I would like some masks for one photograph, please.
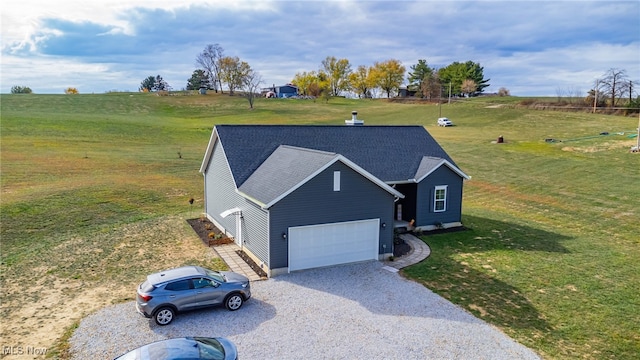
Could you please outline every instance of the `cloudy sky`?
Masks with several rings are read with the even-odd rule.
[[[145,77],[160,74],[175,91],[184,88],[196,66],[195,59],[207,44],[220,44],[228,56],[237,56],[261,74],[265,85],[288,83],[297,72],[317,70],[328,55],[348,59],[354,68],[390,59],[400,60],[407,69],[424,58],[431,67],[440,68],[455,62],[473,61],[483,66],[490,85],[484,92],[496,92],[503,86],[516,96],[555,96],[559,90],[586,93],[607,70],[614,68],[625,70],[630,80],[640,82],[640,1],[426,1],[371,1],[199,0],[6,0],[1,8],[1,93],[8,93],[13,85],[28,86],[36,93],[62,93],[67,87],[75,87],[82,93],[102,93],[108,91],[136,91]]]

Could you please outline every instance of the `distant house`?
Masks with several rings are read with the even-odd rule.
[[[353,262],[386,258],[393,253],[394,227],[407,227],[412,220],[417,228],[425,230],[461,226],[463,180],[469,178],[422,126],[346,126],[250,125],[216,125],[213,130],[200,170],[204,177],[205,215],[229,235],[271,276],[291,271]]]
[[[293,97],[298,95],[298,89],[295,85],[289,84],[285,84],[287,85],[277,86],[273,85],[272,87],[262,89],[262,94],[267,97],[271,97],[284,98]]]
[[[409,90],[408,88],[402,87],[404,88],[399,88],[398,96],[401,97],[414,97],[417,93],[417,91],[415,90]]]

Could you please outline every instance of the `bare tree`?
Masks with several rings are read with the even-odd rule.
[[[439,98],[441,97],[441,84],[437,72],[434,71],[433,73],[423,78],[420,87],[423,97],[428,99]]]
[[[556,89],[557,101],[558,103],[562,103],[564,97],[566,96],[565,89],[560,87],[557,87]]]
[[[574,86],[569,89],[570,96],[569,98],[569,102],[573,104],[575,99],[575,101],[579,101],[583,95],[583,94],[582,90],[577,87]]]
[[[477,91],[478,86],[476,82],[470,79],[467,79],[462,82],[461,89],[462,93],[467,95],[469,97]]]
[[[507,88],[503,87],[501,87],[498,91],[498,96],[510,96],[510,92]]]
[[[253,69],[249,68],[243,77],[242,82],[242,87],[244,91],[244,95],[248,100],[250,105],[250,109],[253,109],[253,105],[255,97],[259,95],[259,87],[262,82],[262,78],[260,74]]]
[[[210,44],[206,45],[202,53],[198,54],[196,58],[196,64],[205,70],[212,86],[216,93],[218,92],[218,85],[221,92],[222,92],[222,88],[221,71],[220,62],[223,57],[224,49],[217,43],[215,44]]]
[[[607,71],[603,76],[603,78],[598,81],[603,92],[607,94],[610,100],[609,105],[611,107],[615,106],[620,98],[621,98],[625,95],[629,88],[629,80],[626,74],[626,70],[613,68]]]

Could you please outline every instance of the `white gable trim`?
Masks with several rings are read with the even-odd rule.
[[[218,136],[216,128],[214,127],[204,158],[199,171],[206,179],[206,172],[210,163],[212,157],[216,142],[220,141]],[[237,187],[235,177],[233,172],[228,162],[228,159],[225,152],[223,144],[220,142],[220,148],[222,152],[223,158],[232,180],[233,184],[237,192]]]
[[[210,161],[213,151],[215,143],[218,139],[218,135],[216,127],[214,127],[207,147],[206,150],[204,158],[199,171],[201,173],[204,175]],[[226,160],[226,155],[225,158]]]
[[[412,182],[419,183],[436,170],[440,168],[443,164],[449,168],[454,172],[464,179],[469,181],[470,177],[463,172],[461,170],[445,159],[443,159],[428,172],[421,177],[417,179],[409,179],[411,183]]]

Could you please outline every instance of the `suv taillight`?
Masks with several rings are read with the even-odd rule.
[[[152,299],[152,296],[147,294],[139,294],[140,298],[146,302],[147,302]]]

